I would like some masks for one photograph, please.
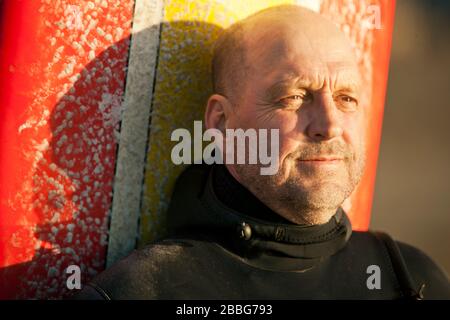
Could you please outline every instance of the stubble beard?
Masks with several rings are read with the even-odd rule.
[[[261,165],[236,165],[235,169],[241,183],[261,201],[279,215],[296,224],[309,225],[316,225],[326,223],[334,215],[345,199],[349,197],[358,184],[363,174],[365,163],[365,156],[364,147],[362,152],[356,156],[354,152],[345,151],[345,160],[335,169],[312,168],[298,163],[299,154],[295,153],[288,156],[281,163],[278,172],[274,175],[260,175]]]

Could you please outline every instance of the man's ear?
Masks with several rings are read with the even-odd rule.
[[[229,100],[224,96],[218,94],[214,94],[209,97],[206,108],[204,117],[206,129],[215,128],[219,130],[224,133],[227,126],[227,122],[229,118],[232,111],[232,106]]]

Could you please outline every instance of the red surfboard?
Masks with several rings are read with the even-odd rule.
[[[33,298],[39,299],[60,298],[70,293],[66,281],[68,277],[67,268],[72,265],[80,266],[82,283],[105,268],[109,239],[115,235],[110,233],[110,219],[114,194],[113,189],[120,143],[123,106],[127,78],[133,77],[128,69],[129,57],[133,48],[132,27],[135,6],[140,0],[100,1],[63,0],[59,1],[0,1],[0,290],[0,299]],[[369,224],[380,138],[394,15],[394,1],[383,0],[365,1],[344,1],[322,0],[319,11],[333,20],[349,35],[360,50],[360,65],[370,92],[370,111],[368,125],[368,161],[364,179],[347,204],[353,228],[357,230],[366,230]],[[156,9],[157,0],[145,4]]]

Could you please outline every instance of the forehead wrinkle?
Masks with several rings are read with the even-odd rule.
[[[340,91],[349,91],[359,93],[361,85],[360,81],[360,77],[359,73],[352,69],[344,68],[346,67],[340,67],[336,71],[332,73],[333,77],[330,84],[333,90]]]

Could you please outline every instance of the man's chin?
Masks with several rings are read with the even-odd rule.
[[[305,188],[299,188],[296,194],[298,198],[305,208],[316,209],[314,210],[338,208],[344,201],[348,197],[349,191],[349,187],[345,185],[338,184],[332,183],[325,183],[311,187]]]
[[[301,164],[296,166],[291,170],[290,175],[297,180],[308,182],[309,180],[311,184],[330,183],[334,183],[336,182],[341,183],[349,180],[349,174],[347,168],[340,164],[331,163],[329,164],[318,164],[313,162],[309,164]]]

